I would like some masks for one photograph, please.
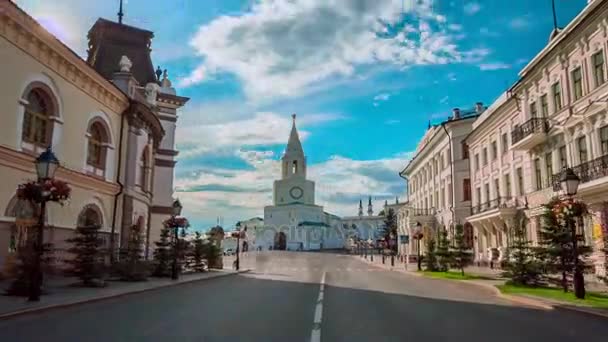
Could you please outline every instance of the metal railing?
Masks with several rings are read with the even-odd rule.
[[[534,133],[546,133],[549,129],[549,124],[547,118],[532,118],[516,128],[511,132],[512,144],[514,144],[520,141],[526,137]]]
[[[605,155],[595,159],[578,165],[571,168],[574,172],[580,179],[581,183],[584,183],[604,177],[608,176],[608,155]],[[560,177],[561,179],[561,172],[552,176],[552,182],[553,190],[557,192],[561,190]]]
[[[474,206],[472,206],[471,211],[472,215],[474,215],[496,209],[503,208],[517,208],[519,205],[517,198],[511,197],[500,197],[489,201],[484,202]]]
[[[410,209],[410,215],[413,216],[430,216],[435,215],[436,211],[435,208],[414,208]]]

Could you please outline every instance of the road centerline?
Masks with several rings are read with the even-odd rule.
[[[326,278],[326,272],[323,272],[320,283],[319,292],[316,304],[314,317],[313,321],[313,325],[310,342],[320,342],[321,338],[321,327],[323,311],[324,290]]]

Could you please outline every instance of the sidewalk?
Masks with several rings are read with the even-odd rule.
[[[0,320],[19,315],[29,313],[107,299],[121,296],[149,291],[166,287],[232,275],[239,273],[247,272],[247,270],[236,272],[224,269],[225,270],[214,270],[203,273],[181,275],[179,280],[173,280],[166,278],[151,278],[147,281],[141,282],[129,282],[111,281],[107,287],[103,288],[93,288],[75,287],[70,285],[76,282],[75,278],[56,277],[48,279],[45,283],[45,289],[48,293],[42,296],[40,302],[27,302],[27,299],[23,297],[0,296]],[[6,280],[0,283],[2,291],[9,285]]]
[[[604,318],[608,318],[608,310],[574,305],[571,303],[540,297],[529,295],[504,294],[495,286],[505,284],[506,280],[501,277],[502,270],[498,269],[491,269],[483,267],[471,266],[464,269],[466,274],[486,277],[491,279],[463,280],[450,280],[446,279],[446,281],[455,281],[467,283],[477,286],[481,286],[493,290],[497,296],[519,304],[525,305],[547,310],[558,308],[576,311],[599,316]],[[406,264],[399,262],[396,257],[394,266],[390,266],[390,257],[387,257],[383,265],[381,256],[375,255],[372,262],[369,254],[366,259],[357,255],[351,256],[369,264],[385,269],[422,277],[423,275],[417,272],[417,263],[412,263]],[[606,292],[606,286],[592,282],[586,285],[587,291],[602,292]]]

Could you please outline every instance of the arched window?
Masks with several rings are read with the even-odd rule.
[[[298,168],[297,161],[294,160],[292,166],[292,173],[295,174],[298,172],[297,169]]]
[[[87,164],[97,169],[105,170],[106,155],[106,151],[108,140],[108,136],[105,128],[102,124],[98,122],[94,122],[90,127],[88,133],[88,145]]]
[[[55,115],[53,108],[53,104],[47,92],[39,88],[33,88],[27,95],[23,122],[22,137],[22,141],[46,148],[51,142],[52,128],[52,124],[50,117]]]
[[[98,208],[92,205],[88,205],[81,212],[78,218],[78,226],[84,227],[95,226],[101,226],[103,223],[101,214]]]
[[[140,170],[140,177],[139,181],[141,189],[145,192],[146,191],[148,191],[148,173],[150,168],[149,163],[148,148],[144,148],[141,159]]]

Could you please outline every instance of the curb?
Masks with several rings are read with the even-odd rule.
[[[237,275],[243,273],[251,272],[250,268],[236,272],[222,272],[210,277],[199,279],[194,279],[176,283],[170,283],[148,288],[126,292],[84,299],[76,300],[68,302],[26,309],[0,314],[0,321],[9,319],[25,315],[38,313],[85,304],[97,302],[146,292],[149,292],[169,287],[177,286],[202,281]]]
[[[496,286],[489,284],[482,283],[477,281],[463,280],[454,280],[456,281],[463,282],[468,284],[480,286],[493,291],[496,296],[503,299],[520,304],[535,307],[544,310],[553,310],[554,306],[546,303],[540,300],[530,298],[526,297],[506,294],[502,293]]]
[[[604,313],[605,312],[599,312],[590,308],[585,307],[568,305],[564,304],[556,304],[555,303],[554,308],[566,310],[569,310],[578,312],[592,315],[608,319],[608,311]]]

